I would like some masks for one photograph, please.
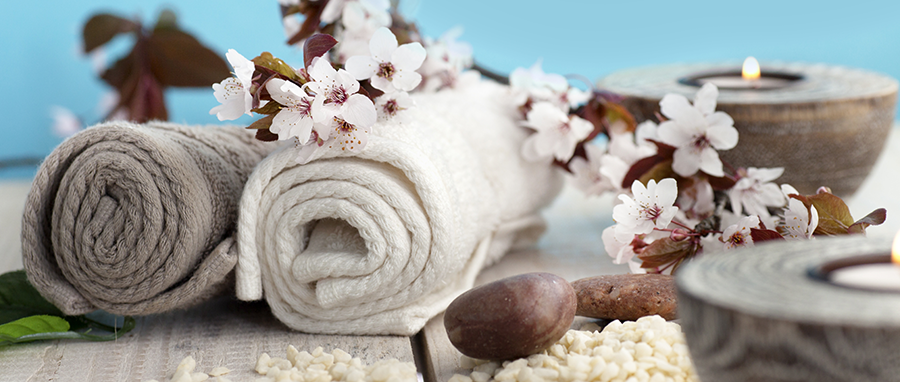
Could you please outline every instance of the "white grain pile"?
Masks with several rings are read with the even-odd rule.
[[[259,358],[255,370],[260,374],[266,376],[255,381],[260,382],[280,382],[284,381],[315,382],[343,381],[350,382],[417,382],[417,374],[415,365],[411,362],[402,362],[396,359],[391,359],[379,361],[370,366],[364,365],[360,359],[352,357],[346,352],[340,349],[336,349],[330,353],[325,353],[321,347],[317,347],[312,353],[305,351],[299,352],[292,345],[287,348],[287,359],[272,358],[264,352]]]
[[[210,381],[217,382],[231,382],[231,380],[223,376],[231,371],[224,367],[217,367],[212,369],[208,374],[194,371],[196,367],[196,362],[190,355],[181,361],[177,367],[175,372],[169,382],[198,382],[210,380],[210,376],[214,378]],[[151,380],[147,382],[158,382],[155,380]]]
[[[462,367],[472,369],[470,376],[454,375],[449,382],[464,382],[513,381],[526,382],[559,381],[674,382],[699,382],[691,362],[680,325],[668,322],[658,316],[647,316],[634,321],[622,323],[617,320],[607,325],[602,331],[570,330],[555,344],[541,353],[513,361],[493,362],[472,359],[464,356],[461,361]]]

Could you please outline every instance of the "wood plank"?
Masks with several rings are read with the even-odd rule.
[[[152,379],[163,380],[171,376],[180,361],[190,354],[197,362],[197,372],[208,372],[216,366],[225,366],[232,370],[228,377],[235,381],[250,381],[260,377],[254,370],[258,356],[264,351],[273,357],[285,358],[288,344],[310,352],[320,345],[327,352],[339,347],[369,365],[383,359],[394,358],[409,362],[414,360],[410,339],[402,336],[359,336],[313,335],[293,331],[279,322],[271,315],[265,302],[246,303],[229,298],[218,298],[191,309],[138,318],[137,329],[114,342],[53,341],[10,346],[0,351],[0,381],[146,381]]]

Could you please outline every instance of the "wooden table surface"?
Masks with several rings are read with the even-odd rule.
[[[0,348],[0,381],[129,381],[166,380],[184,357],[190,355],[198,362],[197,371],[208,372],[214,367],[224,366],[233,371],[226,376],[234,381],[251,381],[260,376],[253,371],[259,353],[284,358],[288,344],[309,352],[321,345],[327,352],[339,347],[369,364],[385,358],[415,361],[425,381],[447,381],[459,368],[459,354],[449,343],[440,316],[432,320],[423,331],[413,337],[312,335],[291,331],[273,318],[264,302],[247,303],[228,298],[220,298],[187,310],[139,318],[136,329],[115,342],[48,341]],[[603,229],[613,223],[611,216],[613,196],[587,199],[569,186],[546,213],[550,229],[535,248],[508,254],[501,262],[483,271],[477,280],[478,284],[525,272],[542,271],[555,273],[571,281],[588,276],[628,272],[626,266],[613,264],[604,251],[600,236]],[[880,206],[888,209],[888,220],[884,225],[870,228],[869,235],[892,236],[900,230],[900,189],[900,128],[894,127],[886,148],[873,172],[855,196],[847,200],[852,213],[857,218]],[[0,181],[0,273],[21,268],[20,219],[29,185],[27,181]]]

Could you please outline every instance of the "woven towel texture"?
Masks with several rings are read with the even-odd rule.
[[[30,281],[41,294],[67,314],[83,314],[99,308],[115,314],[136,315],[156,313],[185,307],[199,302],[233,285],[230,275],[237,259],[232,236],[241,190],[252,168],[275,147],[253,139],[253,133],[236,127],[192,127],[160,122],[138,125],[125,122],[109,122],[86,129],[63,142],[42,163],[32,185],[25,207],[22,232],[23,261]]]
[[[309,164],[296,165],[294,148],[285,147],[272,154],[253,171],[242,196],[238,226],[239,260],[236,271],[238,297],[247,300],[266,298],[277,317],[291,328],[311,333],[411,335],[421,329],[428,320],[445,309],[455,297],[472,286],[477,272],[515,246],[531,245],[545,229],[537,210],[549,204],[561,189],[561,175],[547,163],[527,163],[521,158],[520,147],[530,131],[518,125],[519,118],[507,87],[484,81],[464,89],[412,96],[417,104],[405,117],[377,124],[365,150],[355,158],[335,150],[320,150]]]

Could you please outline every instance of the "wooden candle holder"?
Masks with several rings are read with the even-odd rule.
[[[819,186],[829,186],[838,196],[849,196],[859,187],[873,166],[884,146],[893,122],[898,90],[898,81],[884,75],[856,69],[815,64],[776,63],[762,66],[762,73],[795,75],[803,78],[796,83],[779,89],[720,89],[717,110],[726,112],[733,118],[740,135],[738,145],[734,149],[720,152],[722,159],[737,167],[785,167],[785,172],[777,182],[790,184],[805,194],[812,194]],[[598,81],[599,87],[625,97],[623,104],[639,121],[656,120],[655,113],[659,112],[659,102],[666,93],[681,94],[692,100],[699,88],[687,80],[701,73],[724,72],[740,67],[740,63],[727,64],[682,64],[630,69],[614,73]]]
[[[676,276],[681,324],[699,377],[705,381],[897,381],[900,376],[900,293],[878,293],[835,285],[811,276],[810,272],[825,264],[843,259],[879,255],[890,252],[891,240],[860,237],[844,237],[783,242],[719,253],[707,254],[685,265]]]

